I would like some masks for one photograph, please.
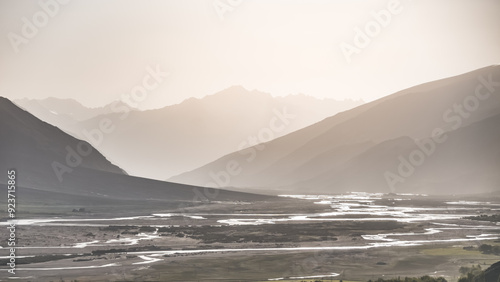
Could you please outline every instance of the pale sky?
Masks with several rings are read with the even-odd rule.
[[[159,86],[148,92],[146,99],[140,104],[140,108],[154,108],[177,103],[188,98],[209,95],[233,85],[241,85],[250,90],[257,89],[278,96],[301,93],[321,98],[373,100],[414,85],[466,72],[486,66],[500,63],[500,0],[383,0],[379,1],[343,0],[332,1],[309,0],[188,0],[166,1],[124,0],[73,0],[64,5],[54,0],[30,1],[24,0],[1,0],[0,5],[0,95],[11,99],[56,97],[73,98],[88,106],[100,106],[118,99],[139,85],[148,74],[146,67],[157,67],[170,74]],[[341,49],[342,42],[355,46],[355,28],[363,30],[368,26],[374,33],[369,44],[350,56],[350,64]],[[377,24],[373,14],[392,5],[398,9],[384,25]],[[216,4],[220,9],[232,4],[230,11],[216,13]],[[48,9],[52,16],[48,15],[39,3],[52,3]],[[25,27],[35,22],[40,26],[36,32]],[[25,17],[29,23],[22,22]]]

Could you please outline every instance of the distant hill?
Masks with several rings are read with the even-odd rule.
[[[178,104],[154,110],[124,112],[125,107],[117,105],[114,111],[108,107],[86,111],[78,106],[69,106],[73,101],[59,101],[66,106],[60,107],[53,100],[40,102],[41,106],[34,101],[29,104],[22,102],[18,103],[42,119],[60,128],[78,138],[88,141],[98,148],[106,157],[132,175],[163,180],[173,175],[194,169],[228,153],[282,136],[312,124],[334,114],[360,105],[363,101],[339,101],[328,99],[321,100],[301,94],[282,97],[273,97],[269,94],[257,91],[249,91],[242,87],[235,86],[200,99],[192,98]],[[114,130],[104,134],[99,128],[103,120],[109,121]],[[92,118],[80,121],[86,115]],[[51,111],[59,113],[54,115]]]
[[[43,121],[58,127],[63,130],[71,132],[76,128],[78,128],[78,123],[82,121],[87,120],[96,116],[113,113],[113,109],[125,105],[123,102],[119,102],[101,107],[93,108],[89,108],[72,99],[64,99],[49,97],[51,98],[39,99],[21,99],[13,100],[14,104],[27,111]],[[136,110],[131,108],[129,106],[130,110]]]
[[[50,98],[40,99],[19,99],[12,101],[21,108],[25,109],[34,115],[40,118],[38,115],[44,115],[48,113],[57,116],[57,115],[67,117],[73,120],[80,121],[95,117],[95,116],[112,112],[110,105],[97,108],[89,108],[72,99],[63,99],[51,97]]]
[[[492,66],[461,75],[416,86],[338,114],[310,126],[256,147],[226,155],[202,167],[168,179],[174,182],[196,184],[214,183],[220,186],[246,188],[248,192],[254,189],[292,190],[303,193],[320,192],[373,191],[388,192],[399,191],[437,193],[470,193],[500,189],[500,179],[497,175],[500,168],[499,116],[500,112],[500,66]],[[401,177],[398,171],[400,157],[408,159],[411,155],[419,163],[416,143],[427,140],[440,131],[447,136],[447,141],[435,145],[436,149],[419,164],[410,175]],[[237,175],[227,174],[227,163],[237,163],[242,169]]]
[[[165,202],[184,201],[191,202],[205,200],[261,200],[267,197],[252,194],[232,192],[223,190],[211,191],[211,195],[218,195],[212,199],[204,198],[195,192],[205,191],[200,188],[186,185],[150,180],[126,175],[123,170],[109,161],[97,150],[85,142],[77,139],[65,133],[59,129],[40,120],[29,113],[19,108],[6,98],[0,97],[0,151],[0,183],[7,184],[7,171],[14,168],[17,172],[19,192],[23,194],[23,201],[31,200],[41,204],[46,203],[64,205],[68,205],[74,202],[83,202],[90,205],[101,204],[111,201],[127,201],[131,202],[146,201],[161,201]]]

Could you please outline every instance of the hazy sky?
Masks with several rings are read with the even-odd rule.
[[[328,1],[310,0],[283,1],[273,0],[180,0],[176,1],[74,0],[62,5],[54,0],[28,1],[24,0],[1,0],[0,6],[0,95],[13,99],[25,97],[33,98],[56,97],[74,98],[86,105],[99,106],[117,99],[141,85],[148,74],[147,67],[159,68],[170,75],[149,92],[140,107],[157,107],[180,102],[189,97],[202,97],[234,85],[242,85],[248,89],[259,89],[275,95],[302,93],[319,97],[362,99],[370,101],[417,84],[462,73],[485,66],[500,63],[500,0],[393,0],[375,1],[347,0]],[[371,31],[373,36],[367,47],[355,42],[356,28]],[[391,19],[377,24],[373,13],[388,9]],[[359,50],[347,59],[340,46],[343,42]],[[40,3],[49,3],[46,14]],[[37,31],[28,28],[33,24]]]

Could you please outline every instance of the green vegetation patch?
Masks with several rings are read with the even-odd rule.
[[[463,218],[465,219],[481,221],[498,222],[500,222],[500,214],[491,215],[487,215],[483,214],[483,215],[467,217]]]

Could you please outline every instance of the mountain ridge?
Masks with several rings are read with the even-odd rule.
[[[61,124],[62,129],[80,139],[84,139],[100,149],[108,158],[132,175],[164,180],[172,175],[193,169],[227,153],[275,138],[304,127],[337,112],[358,105],[360,101],[339,102],[335,100],[321,100],[305,96],[294,96],[290,98],[273,97],[269,94],[255,90],[249,91],[241,87],[231,87],[222,91],[205,97],[201,99],[193,98],[186,100],[182,103],[163,108],[143,111],[128,111],[124,108],[118,112],[113,112],[69,125]],[[106,133],[100,129],[100,123],[105,120],[111,124],[112,132]],[[294,116],[284,121],[282,116]]]
[[[266,148],[259,152],[259,157],[249,162],[243,158],[241,151],[224,156],[195,170],[170,178],[170,181],[185,183],[207,183],[210,179],[210,175],[224,170],[224,165],[230,161],[235,161],[242,166],[243,172],[231,178],[227,186],[266,188],[278,187],[297,180],[294,172],[301,171],[302,177],[313,179],[320,171],[325,169],[321,162],[314,164],[314,158],[320,158],[322,154],[336,150],[339,155],[341,146],[371,142],[376,144],[405,135],[413,139],[427,138],[437,127],[447,132],[456,122],[455,105],[469,101],[476,90],[485,80],[500,81],[500,70],[499,66],[491,66],[460,75],[412,87],[328,118],[313,125],[261,145]],[[500,113],[500,104],[498,99],[491,99],[485,102],[466,119],[461,120],[461,126],[466,126]],[[341,192],[347,189],[338,187],[331,192]],[[308,162],[313,164],[307,167],[301,166]],[[486,86],[482,85],[483,93]],[[455,119],[454,123],[449,121]]]

